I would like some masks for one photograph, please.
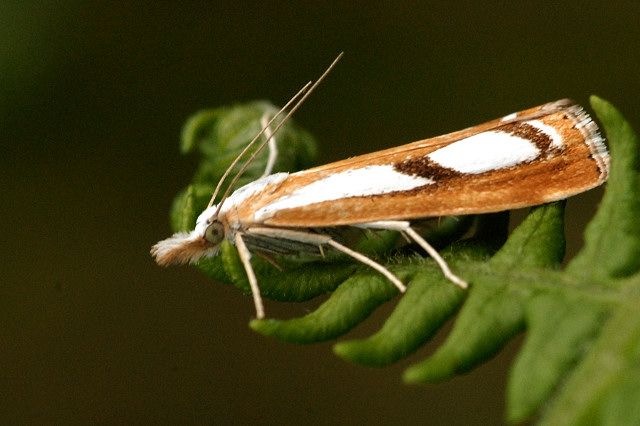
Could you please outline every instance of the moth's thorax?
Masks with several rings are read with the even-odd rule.
[[[223,224],[227,233],[227,239],[232,239],[236,231],[244,229],[251,224],[254,223],[253,214],[256,205],[269,199],[269,194],[273,193],[289,175],[288,173],[277,173],[260,178],[237,189],[232,193],[222,202],[222,206],[216,216],[218,209],[218,205],[213,205],[204,210],[197,218],[194,232],[204,235],[206,228],[213,220],[217,220]]]

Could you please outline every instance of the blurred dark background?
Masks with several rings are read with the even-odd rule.
[[[178,143],[182,122],[198,109],[253,99],[269,99],[281,105],[303,83],[316,77],[340,50],[345,58],[328,80],[297,114],[297,121],[318,137],[323,162],[452,131],[544,102],[570,96],[585,105],[593,92],[615,103],[639,129],[640,2],[565,2],[553,5],[529,2],[328,2],[185,2],[180,8],[163,2],[3,1],[0,7],[0,97],[2,269],[0,307],[0,415],[3,423],[135,422],[238,423],[501,424],[508,367],[521,341],[512,342],[499,356],[472,373],[443,384],[418,387],[403,386],[399,377],[405,367],[431,353],[435,343],[388,369],[370,369],[348,364],[331,355],[331,344],[294,347],[252,333],[246,325],[253,313],[252,301],[233,288],[209,281],[191,267],[159,269],[148,255],[150,245],[169,234],[168,212],[172,198],[191,178],[197,159],[179,156]],[[580,232],[596,207],[602,191],[598,190],[570,199],[567,216],[570,255],[581,245]],[[302,315],[313,305],[270,304],[266,307],[273,318]],[[387,305],[349,336],[362,336],[376,329],[392,307]]]

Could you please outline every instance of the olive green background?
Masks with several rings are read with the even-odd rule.
[[[168,212],[172,198],[191,178],[197,159],[179,156],[178,141],[182,122],[197,109],[261,98],[281,104],[305,82],[316,77],[340,50],[346,53],[341,64],[297,115],[297,121],[318,137],[323,162],[456,130],[530,106],[568,96],[584,104],[593,92],[613,102],[639,128],[640,5],[636,2],[566,2],[554,5],[511,2],[184,2],[179,8],[163,2],[1,2],[0,9],[0,160],[2,260],[0,284],[0,420],[4,423],[121,423],[125,422],[275,424],[501,424],[508,367],[522,339],[510,343],[503,353],[474,372],[440,385],[404,386],[399,379],[403,368],[433,351],[434,342],[406,360],[386,369],[370,369],[345,363],[331,354],[331,344],[296,346],[273,341],[251,332],[246,325],[253,313],[252,301],[234,288],[209,281],[191,267],[161,269],[149,258],[149,246],[169,234]],[[580,246],[580,232],[596,208],[600,190],[572,198],[568,205],[569,253]],[[291,305],[267,302],[267,314],[280,318],[302,315],[318,303]],[[385,306],[349,336],[363,336],[375,329],[393,307]]]

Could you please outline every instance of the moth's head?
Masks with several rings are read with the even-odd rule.
[[[179,264],[194,263],[203,257],[210,257],[217,254],[221,243],[225,238],[225,228],[223,224],[216,216],[216,206],[211,206],[201,213],[197,220],[195,229],[190,232],[179,232],[167,239],[160,241],[151,248],[151,254],[159,265],[166,266],[173,264]]]

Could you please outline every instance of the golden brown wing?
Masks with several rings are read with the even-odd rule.
[[[436,216],[493,212],[540,204],[569,197],[599,185],[606,180],[608,171],[608,154],[595,124],[579,106],[564,100],[531,109],[454,133],[356,157],[289,175],[282,183],[246,200],[236,208],[237,219],[244,224],[256,223],[282,227],[316,227],[344,225],[384,220],[406,220]]]
[[[427,154],[449,144],[476,134],[494,129],[501,126],[517,122],[535,119],[572,108],[576,106],[575,102],[569,99],[563,99],[508,115],[502,118],[492,120],[485,123],[447,134],[410,143],[395,147],[334,162],[306,170],[300,173],[311,178],[315,173],[334,172],[350,168],[360,167],[364,165],[379,164],[386,164],[404,159],[408,155],[418,156]]]

